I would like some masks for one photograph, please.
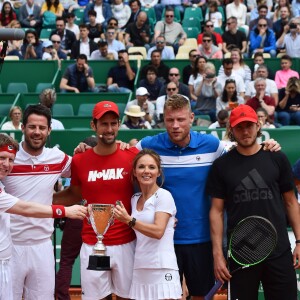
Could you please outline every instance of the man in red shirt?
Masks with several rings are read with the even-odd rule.
[[[72,160],[71,168],[72,172],[71,183],[70,187],[54,195],[54,203],[76,203],[82,199],[86,200],[88,204],[95,203],[115,205],[116,201],[122,201],[127,210],[131,212],[131,197],[134,193],[131,178],[132,161],[138,152],[137,148],[132,148],[124,150],[120,150],[119,145],[116,140],[120,124],[118,107],[115,103],[108,101],[103,101],[96,104],[93,110],[93,119],[91,122],[91,128],[95,131],[97,138],[97,145],[83,153],[75,155]],[[99,272],[95,271],[87,270],[89,258],[93,251],[93,247],[97,241],[95,232],[90,224],[85,220],[83,225],[82,234],[83,243],[80,254],[81,270],[82,300],[87,300],[102,299],[113,293],[117,295],[119,299],[125,299],[129,297],[129,291],[132,279],[133,265],[133,260],[135,245],[135,235],[132,229],[126,224],[115,220],[113,225],[109,228],[104,237],[103,242],[107,247],[107,254],[110,258],[111,271],[103,271]]]
[[[267,112],[270,119],[274,120],[274,114],[276,105],[275,102],[274,98],[265,95],[266,91],[266,80],[263,78],[257,78],[254,83],[254,86],[256,91],[256,95],[252,98],[251,98],[245,103],[248,105],[252,107],[255,111],[260,107],[264,108]]]
[[[223,44],[222,36],[218,33],[214,31],[214,26],[212,22],[213,21],[207,20],[205,23],[204,27],[204,31],[198,35],[197,40],[198,45],[202,45],[203,44],[202,39],[203,39],[203,35],[204,33],[208,33],[212,34],[213,39],[213,43],[214,45],[219,47],[220,50],[222,50]]]

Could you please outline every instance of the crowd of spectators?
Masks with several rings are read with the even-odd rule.
[[[9,41],[7,55],[17,56],[21,59],[61,60],[70,59],[77,60],[62,75],[60,86],[62,92],[99,92],[93,77],[93,69],[88,65],[89,60],[116,60],[116,65],[108,71],[106,90],[110,92],[134,92],[135,88],[142,87],[147,91],[148,100],[156,105],[173,90],[190,99],[195,115],[208,115],[210,122],[215,123],[219,112],[226,109],[229,113],[237,104],[246,103],[257,109],[264,109],[268,115],[268,122],[273,122],[276,127],[284,125],[295,124],[300,125],[299,73],[292,67],[292,58],[300,58],[300,0],[290,0],[269,1],[265,0],[249,1],[235,0],[231,1],[213,0],[192,1],[182,0],[159,1],[155,0],[140,1],[106,0],[83,1],[63,0],[47,1],[27,0],[20,4],[10,1],[1,2],[0,23],[1,27],[26,28],[24,41]],[[194,8],[194,14],[190,21],[199,20],[199,29],[193,48],[187,41],[189,36],[184,23],[185,13],[190,8]],[[129,64],[131,54],[143,56],[150,61],[142,67],[137,78],[138,71]],[[183,70],[182,75],[176,65],[176,57],[185,46],[184,52],[190,61]],[[281,69],[275,73],[266,66],[267,59],[275,57],[281,60]],[[149,123],[153,127],[162,122],[159,111]],[[76,24],[76,12],[79,8],[84,10],[81,24]],[[48,38],[40,38],[42,28],[53,28]],[[252,69],[245,63],[244,58],[254,58],[254,65]],[[219,70],[213,65],[213,59],[223,60]],[[170,68],[163,60],[174,60],[174,66]],[[131,47],[143,47],[136,48],[136,52],[130,51]],[[143,114],[143,108],[135,114]]]

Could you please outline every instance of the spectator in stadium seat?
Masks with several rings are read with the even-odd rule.
[[[76,38],[75,34],[71,31],[65,28],[65,22],[64,18],[60,17],[57,17],[56,20],[56,29],[51,32],[50,38],[55,34],[59,35],[61,39],[61,50],[67,55],[71,53],[71,49],[73,44],[76,40]]]
[[[193,70],[195,61],[199,55],[196,49],[193,49],[189,51],[189,56],[190,64],[184,67],[182,73],[183,74],[182,79],[183,83],[188,85],[189,83],[190,75],[192,75]]]
[[[277,113],[278,122],[283,125],[288,125],[293,124],[300,125],[300,83],[299,79],[295,77],[292,77],[288,80],[286,88],[280,90],[279,95],[279,101]]]
[[[79,55],[80,54],[85,54],[89,60],[90,57],[92,52],[98,49],[98,47],[96,43],[88,37],[89,33],[88,26],[85,24],[81,24],[80,26],[79,24],[80,32],[80,39],[74,42],[71,49],[71,59],[76,59]]]
[[[214,31],[214,26],[212,21],[208,20],[206,21],[205,22],[204,29],[203,33],[200,33],[197,38],[197,41],[198,45],[202,45],[203,44],[202,41],[204,33],[208,33],[212,35],[213,43],[215,46],[219,47],[220,50],[222,50],[223,43],[222,36],[218,33]]]
[[[108,44],[108,48],[109,50],[113,50],[117,52],[121,50],[124,50],[125,48],[124,44],[120,41],[116,39],[117,35],[117,30],[115,27],[109,26],[108,26],[106,31],[105,34],[106,40]]]
[[[5,27],[9,25],[13,20],[17,20],[17,18],[16,14],[13,9],[12,5],[10,1],[5,1],[2,6],[2,7],[0,15],[0,25],[1,27]]]
[[[23,58],[26,59],[41,59],[42,57],[42,44],[39,40],[36,31],[30,29],[26,31],[24,40],[23,41],[23,45],[21,46],[21,50]]]
[[[213,38],[212,34],[208,33],[204,33],[203,36],[202,43],[203,44],[198,47],[198,51],[200,55],[205,57],[208,59],[221,59],[223,58],[223,54],[219,47],[215,46],[213,43]]]
[[[149,122],[149,124],[151,124],[155,113],[155,105],[149,101],[149,94],[148,90],[144,87],[139,87],[136,91],[136,99],[133,100],[127,103],[125,110],[126,111],[128,111],[130,106],[134,105],[138,105],[140,108],[141,112],[143,112],[146,114],[143,117],[144,120]]]
[[[268,13],[268,9],[267,5],[263,4],[258,7],[258,17],[252,20],[249,25],[249,29],[250,31],[254,29],[257,25],[258,21],[263,18],[267,20],[267,24],[269,29],[272,29],[273,27],[273,23],[271,19],[267,17]]]
[[[19,11],[19,15],[18,18],[23,28],[33,28],[39,32],[40,32],[42,24],[42,20],[40,15],[40,11],[41,9],[38,5],[34,3],[34,0],[26,0],[26,3],[21,6]]]
[[[107,21],[112,17],[112,13],[111,8],[109,4],[105,2],[103,4],[103,0],[95,0],[93,1],[88,3],[84,11],[84,23],[88,23],[89,21],[88,12],[91,10],[93,10],[97,12],[96,22],[102,25],[102,28],[106,28],[107,24]]]
[[[223,33],[222,37],[223,41],[223,47],[222,49],[224,53],[229,53],[231,49],[235,48],[239,48],[244,58],[248,57],[247,50],[247,39],[246,34],[242,30],[238,30],[236,17],[231,17],[227,19],[227,30]]]
[[[213,23],[214,27],[222,28],[222,15],[218,10],[218,5],[216,1],[209,1],[208,5],[208,9],[206,14],[205,16],[205,20],[209,20]]]
[[[179,23],[174,21],[174,19],[175,13],[173,8],[168,6],[165,11],[165,20],[163,21],[158,21],[155,26],[154,31],[154,41],[159,35],[164,35],[166,42],[167,46],[172,46],[174,49],[175,54],[177,54],[178,50],[179,47],[184,44],[185,40],[186,40],[187,36],[183,29],[182,25]]]
[[[151,47],[148,51],[147,54],[147,59],[150,59],[151,57],[152,51],[157,50],[161,51],[161,56],[162,60],[167,60],[176,58],[175,57],[174,51],[173,47],[166,47],[166,43],[165,38],[163,35],[161,35],[157,37],[155,41],[156,46]]]
[[[88,13],[89,21],[88,27],[89,31],[89,35],[88,35],[90,39],[94,40],[94,38],[100,38],[101,34],[103,34],[103,32],[102,25],[96,21],[97,13],[96,11],[92,10],[91,9]]]
[[[71,31],[75,34],[77,40],[78,39],[79,39],[80,32],[79,27],[75,22],[75,16],[74,12],[68,12],[66,15],[66,29],[70,30]]]
[[[112,0],[111,8],[112,12],[112,16],[116,18],[118,21],[118,25],[120,29],[125,29],[125,25],[126,25],[131,15],[131,11],[130,7],[126,4],[125,4],[123,0]]]
[[[143,11],[138,14],[136,21],[135,21],[131,23],[126,27],[125,32],[125,43],[126,47],[138,46],[139,47],[141,46],[146,48],[148,51],[150,47],[149,42],[150,44],[150,31],[149,27],[146,23],[147,19],[147,14]]]
[[[260,107],[264,108],[267,111],[268,115],[273,122],[274,118],[274,114],[276,105],[275,100],[271,97],[266,95],[266,80],[263,78],[257,78],[254,83],[254,86],[256,91],[256,95],[247,101],[246,104],[247,105],[251,106],[255,111]]]
[[[137,17],[142,10],[141,9],[142,5],[140,1],[138,0],[130,0],[129,2],[129,6],[131,10],[131,14],[129,19],[124,27],[125,29],[131,23],[135,22],[137,18]],[[146,24],[150,25],[149,24],[148,19],[147,18]]]
[[[280,10],[280,18],[276,21],[273,24],[273,30],[275,33],[276,40],[278,40],[282,34],[286,25],[288,25],[289,22],[291,18],[291,11],[288,6],[282,6]]]
[[[146,78],[140,80],[139,85],[140,87],[144,87],[148,90],[149,96],[149,100],[152,101],[156,101],[157,97],[158,98],[160,90],[163,85],[163,82],[160,80],[158,78],[157,68],[151,65],[148,65],[145,72],[146,72]]]
[[[266,65],[260,65],[257,69],[255,78],[264,78],[266,81],[266,87],[265,94],[268,96],[272,97],[275,101],[275,105],[277,106],[278,102],[278,90],[276,84],[274,80],[269,79],[268,72]],[[245,97],[245,101],[247,101],[251,98],[255,96],[256,92],[254,85],[255,81],[252,81],[247,84],[246,89]]]
[[[249,38],[250,45],[249,48],[249,56],[251,57],[255,52],[269,53],[273,58],[276,57],[277,52],[276,49],[276,42],[275,35],[272,29],[269,29],[267,24],[267,20],[264,18],[260,18],[257,23],[257,27],[252,30],[251,30]]]
[[[189,99],[191,97],[188,85],[185,84],[180,81],[181,78],[179,69],[177,68],[170,68],[168,76],[168,82],[174,82],[176,85],[178,89],[178,93],[185,96]],[[159,95],[160,96],[164,95],[166,90],[167,84],[165,84],[161,89]]]
[[[240,49],[236,48],[233,48],[231,51],[231,58],[233,62],[233,74],[239,74],[243,79],[246,86],[251,80],[251,71],[248,65],[244,62]],[[224,70],[222,65],[219,70],[218,76],[219,75],[224,74]]]
[[[59,0],[52,1],[50,0],[45,0],[41,8],[41,12],[40,13],[42,17],[46,12],[50,12],[54,14],[57,17],[62,17],[64,11],[64,7],[63,6],[60,2]]]
[[[93,51],[91,55],[91,60],[117,60],[118,58],[118,54],[116,51],[108,49],[108,44],[106,40],[99,40],[98,44],[98,50]]]
[[[93,70],[88,66],[87,61],[87,56],[84,54],[80,54],[77,58],[76,63],[70,65],[66,68],[65,72],[62,77],[60,84],[60,88],[61,92],[73,92],[77,93],[86,92],[95,92],[99,91],[95,87],[95,81],[93,75]]]
[[[61,39],[59,35],[55,34],[53,35],[52,35],[50,39],[53,45],[53,47],[56,51],[59,58],[60,59],[62,60],[67,59],[67,55],[61,50]]]
[[[238,27],[242,27],[245,31],[246,36],[248,36],[249,28],[249,27],[246,23],[247,8],[243,1],[238,0],[234,0],[234,1],[226,5],[226,14],[227,22],[231,17],[235,17],[237,21],[237,25]]]
[[[145,79],[146,77],[146,71],[148,66],[150,65],[154,66],[157,70],[157,76],[163,83],[168,80],[169,68],[162,60],[161,56],[161,52],[158,50],[154,50],[151,54],[151,62],[143,67],[141,69],[140,73],[140,77],[141,79]]]
[[[207,61],[207,60],[205,57],[201,56],[198,55],[193,64],[192,71],[192,73],[189,78],[188,84],[190,92],[191,97],[190,100],[193,101],[197,101],[197,97],[198,98],[195,93],[195,92],[198,88],[199,84],[201,83],[203,79],[203,75],[205,74],[205,68]]]
[[[9,112],[9,117],[11,121],[8,121],[3,124],[1,128],[1,130],[21,130],[22,128],[22,121],[21,123],[22,117],[22,111],[21,107],[17,106],[12,106]]]
[[[293,58],[299,58],[300,56],[300,31],[299,33],[300,25],[300,21],[295,18],[290,21],[289,25],[285,26],[282,34],[278,40],[277,39],[276,46],[281,49],[285,47],[285,50],[286,54]]]
[[[268,74],[267,78],[273,80],[274,80],[275,76],[274,71],[265,64],[265,59],[262,52],[258,52],[254,54],[254,64],[251,69],[252,75],[253,80],[255,80],[257,76],[256,73],[257,70],[260,65],[262,65],[266,66],[268,73]]]
[[[281,62],[281,67],[282,69],[276,72],[275,75],[275,82],[277,86],[278,89],[285,88],[287,85],[288,80],[292,77],[296,77],[299,78],[299,74],[298,72],[291,69],[292,64],[292,60],[290,56],[286,55],[285,55],[280,58]]]
[[[136,75],[136,71],[135,68],[131,67],[129,61],[129,56],[127,51],[125,50],[122,50],[118,51],[118,65],[110,69],[107,76],[107,87],[109,92],[114,92],[129,93],[133,91],[134,87],[134,80]]]
[[[181,0],[160,0],[160,3],[154,6],[156,14],[156,20],[158,21],[162,20],[162,16],[163,10],[169,8],[174,9],[175,7],[179,10],[182,15],[184,11],[184,7],[182,5]]]

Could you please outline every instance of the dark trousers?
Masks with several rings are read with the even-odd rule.
[[[59,270],[56,275],[55,284],[55,292],[57,300],[70,300],[69,290],[72,276],[72,270],[75,260],[79,254],[82,243],[81,233],[83,221],[81,220],[66,219],[66,222],[64,227],[62,239],[61,244],[61,251],[60,266]]]

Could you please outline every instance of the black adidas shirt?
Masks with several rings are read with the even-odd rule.
[[[207,193],[213,197],[220,198],[225,200],[225,207],[228,217],[228,237],[237,223],[246,217],[253,215],[261,216],[267,218],[275,226],[278,236],[278,245],[270,257],[275,257],[290,249],[290,245],[286,228],[285,207],[281,194],[288,191],[293,190],[293,181],[290,163],[285,155],[281,152],[272,152],[261,150],[255,154],[250,156],[245,156],[240,154],[237,149],[233,149],[226,154],[216,160],[213,164],[207,182]]]

